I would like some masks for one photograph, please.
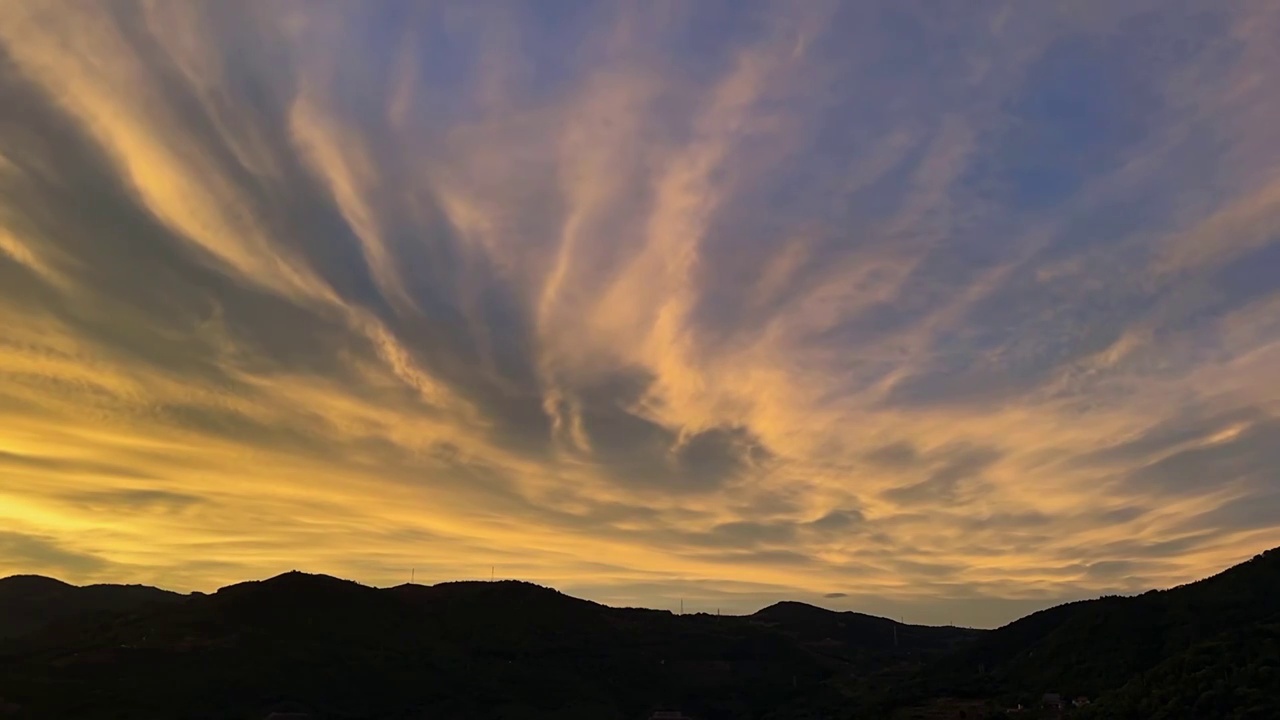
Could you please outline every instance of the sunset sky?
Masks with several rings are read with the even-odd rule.
[[[297,568],[379,584],[502,577],[526,579],[609,604],[747,613],[783,597],[929,623],[992,626],[1064,600],[1175,585],[1213,573],[1280,542],[1280,2],[1140,0],[939,3],[918,1],[424,2],[38,0],[0,3],[0,574],[42,573],[74,582],[135,582],[200,591]]]

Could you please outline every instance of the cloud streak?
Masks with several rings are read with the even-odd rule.
[[[1280,284],[1270,272],[1280,246],[1280,89],[1265,71],[1277,60],[1280,14],[1258,4],[1199,10],[1136,1],[1033,8],[990,2],[956,13],[902,3],[605,4],[577,7],[228,2],[200,5],[117,1],[0,8],[0,474],[1,570],[201,588],[299,566],[377,582],[482,576],[489,567],[618,602],[663,606],[675,595],[742,610],[788,594],[870,611],[893,602],[926,620],[990,624],[1042,602],[1187,581],[1280,543],[1274,435],[1280,410]]]

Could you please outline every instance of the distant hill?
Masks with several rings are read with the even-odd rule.
[[[271,711],[315,718],[448,718],[632,720],[659,708],[678,708],[700,720],[733,719],[1006,717],[1004,708],[1021,703],[1029,708],[1020,717],[1073,717],[1081,720],[1207,718],[1250,720],[1280,717],[1280,551],[1271,551],[1207,580],[1131,598],[1109,597],[1051,608],[992,631],[906,625],[883,618],[784,601],[748,616],[677,615],[664,611],[612,608],[523,582],[462,582],[377,589],[327,576],[294,573],[188,596],[129,586],[75,587],[42,577],[0,580],[0,609],[19,609],[5,620],[18,630],[0,642],[0,711],[21,718],[265,718]],[[1088,707],[1049,711],[1038,707],[1046,692],[1068,699],[1089,696]]]
[[[1116,718],[1280,718],[1280,549],[1272,550],[1203,581],[1132,597],[1108,597],[1063,605],[1033,614],[977,637],[973,643],[941,658],[897,689],[899,697],[960,696],[1002,698],[1007,702],[1035,703],[1045,693],[1094,699],[1089,710],[1078,713],[1083,717]],[[1210,694],[1196,710],[1201,694]]]
[[[263,581],[237,584],[208,595],[118,612],[105,621],[100,615],[80,624],[58,623],[0,645],[0,696],[23,707],[27,717],[260,718],[282,703],[304,704],[316,718],[632,718],[659,707],[675,707],[701,718],[752,717],[827,693],[823,686],[847,664],[808,648],[775,624],[742,617],[680,616],[660,611],[610,608],[524,582],[458,583],[377,589],[325,576],[290,573]]]
[[[16,637],[42,629],[53,623],[95,614],[131,611],[155,604],[175,602],[184,597],[179,594],[140,585],[97,585],[78,587],[51,578],[26,575],[0,579],[0,639]]]
[[[889,656],[903,659],[926,656],[966,645],[981,635],[982,631],[964,628],[909,625],[885,618],[847,611],[838,612],[794,601],[785,601],[766,607],[749,617],[770,625],[798,639],[809,647],[823,649],[851,661],[862,658]]]

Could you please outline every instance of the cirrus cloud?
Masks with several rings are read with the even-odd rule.
[[[917,620],[991,624],[1053,600],[1188,581],[1280,542],[1274,440],[1280,411],[1280,284],[1274,273],[1280,226],[1280,88],[1266,71],[1280,62],[1280,13],[1260,3],[1194,8],[1141,1],[1033,7],[993,1],[951,10],[908,3],[607,3],[549,8],[537,3],[110,3],[9,4],[0,11],[0,519],[9,529],[0,572],[45,572],[197,589],[299,566],[374,582],[483,576],[491,568],[614,602],[668,607],[678,594],[713,608],[748,609],[778,597],[824,598],[854,609],[909,608]]]

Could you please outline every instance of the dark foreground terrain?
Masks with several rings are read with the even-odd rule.
[[[471,718],[625,720],[648,718],[656,710],[678,710],[692,718],[1104,718],[1280,718],[1280,550],[1273,550],[1205,581],[1130,598],[1111,597],[1052,608],[991,631],[904,625],[868,615],[832,612],[800,603],[780,603],[748,616],[673,615],[667,612],[606,607],[523,582],[455,583],[375,589],[335,578],[297,573],[188,596],[138,586],[71,586],[43,577],[0,579],[0,718],[240,718],[291,717],[332,718]]]

